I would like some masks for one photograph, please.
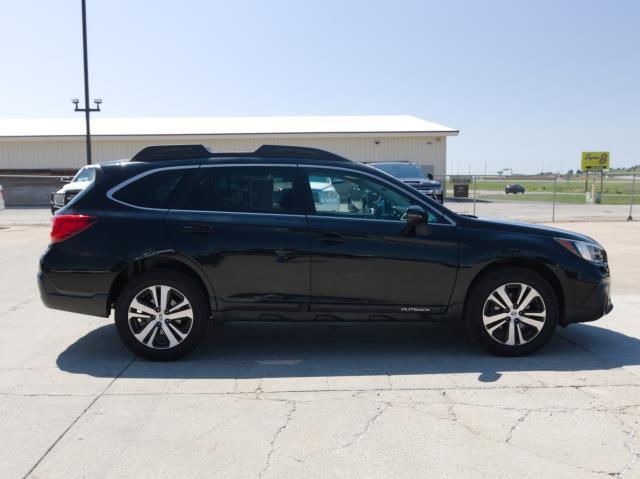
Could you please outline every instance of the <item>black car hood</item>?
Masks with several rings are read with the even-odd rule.
[[[594,243],[600,246],[598,242],[588,236],[562,229],[540,224],[534,224],[499,218],[492,218],[482,217],[478,218],[464,217],[470,227],[474,227],[490,229],[502,231],[510,231],[520,233],[526,233],[547,236],[557,238],[563,238]]]

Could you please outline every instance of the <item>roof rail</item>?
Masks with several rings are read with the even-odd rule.
[[[207,158],[212,156],[213,152],[202,145],[158,145],[146,147],[141,150],[132,157],[131,161],[140,161],[144,162],[151,161],[176,160],[186,160]]]
[[[292,146],[270,145],[264,145],[255,150],[254,155],[263,158],[288,158],[311,159],[315,159],[341,161],[349,162],[352,161],[343,157],[327,151],[315,148]]]

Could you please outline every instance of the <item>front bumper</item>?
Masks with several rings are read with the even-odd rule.
[[[107,306],[107,294],[95,293],[97,294],[85,294],[81,295],[75,294],[71,294],[57,290],[52,283],[42,271],[38,271],[37,280],[41,299],[44,305],[49,308],[82,314],[105,317],[109,317],[109,312]]]
[[[444,197],[443,193],[428,192],[421,190],[418,189],[419,192],[425,196],[426,196],[442,204],[443,204],[444,201]]]
[[[599,319],[610,312],[613,308],[610,292],[610,278],[607,276],[593,286],[584,303],[579,306],[566,306],[563,324],[565,325],[573,323],[586,322],[594,321]]]

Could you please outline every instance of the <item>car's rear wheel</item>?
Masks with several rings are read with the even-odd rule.
[[[125,344],[132,352],[148,359],[162,361],[178,359],[188,354],[197,347],[205,334],[208,316],[206,296],[200,287],[188,276],[178,272],[167,270],[154,270],[142,274],[134,279],[124,288],[116,304],[115,321],[118,333]]]
[[[486,275],[479,281],[471,292],[466,307],[466,320],[472,336],[486,349],[495,354],[505,356],[519,356],[533,353],[549,341],[557,326],[559,314],[557,297],[548,282],[536,273],[523,268],[501,268]]]

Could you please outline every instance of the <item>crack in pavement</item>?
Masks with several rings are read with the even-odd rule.
[[[286,429],[291,421],[293,415],[296,411],[297,405],[297,401],[285,401],[291,405],[290,409],[285,418],[285,422],[281,427],[277,429],[270,443],[270,449],[267,454],[265,466],[263,468],[259,473],[260,479],[265,474],[271,465],[271,460],[276,447],[276,443],[279,437]],[[256,399],[261,400],[258,396]]]
[[[513,434],[518,427],[525,421],[532,412],[532,410],[527,410],[514,424],[510,429],[507,434],[505,441],[505,443],[510,444]]]
[[[95,396],[93,400],[88,405],[69,425],[54,441],[41,456],[36,462],[27,472],[23,477],[25,479],[31,475],[35,470],[64,437],[85,414],[106,392],[117,379],[121,377],[124,372],[128,369],[135,360],[137,356],[133,355],[129,362],[125,366],[109,383],[101,393]]]
[[[355,434],[352,440],[344,444],[341,448],[348,448],[354,444],[365,435],[366,435],[375,422],[391,407],[391,402],[382,402],[381,406],[377,408],[375,413],[366,423],[364,427],[360,432]]]
[[[625,447],[631,452],[632,456],[630,460],[620,473],[616,474],[618,478],[622,478],[629,471],[630,471],[633,465],[640,455],[640,452],[634,450],[631,443],[636,434],[636,430],[629,431],[629,433],[625,441]]]
[[[534,390],[575,389],[586,393],[589,388],[640,388],[640,383],[637,384],[611,384],[577,385],[517,386],[485,387],[459,387],[447,388],[437,387],[384,389],[380,388],[362,389],[302,389],[298,390],[278,389],[264,391],[261,384],[253,391],[189,391],[185,392],[175,391],[151,392],[103,392],[104,396],[165,396],[198,395],[241,396],[253,395],[255,399],[271,394],[298,394],[321,393],[352,393],[352,398],[370,392],[408,392],[451,391],[485,391],[508,390]],[[49,396],[54,397],[81,397],[93,394],[83,393],[71,393],[67,394],[57,393],[12,393],[5,390],[0,392],[0,396],[27,397]],[[640,406],[639,403],[624,407]],[[527,408],[512,408],[522,410]],[[590,397],[598,399],[595,395]]]
[[[320,454],[339,450],[347,448],[353,445],[367,433],[373,425],[392,405],[389,401],[382,402],[380,407],[376,408],[375,412],[366,422],[363,428],[360,432],[353,434],[353,438],[349,441],[342,445],[330,448],[319,449],[305,455],[304,455],[303,459],[287,455],[286,457],[295,461],[298,463],[303,464],[312,457],[316,456]],[[354,394],[352,398],[357,397]],[[305,401],[297,401],[301,403]]]
[[[33,303],[36,298],[31,298],[17,303],[11,306],[7,309],[3,311],[0,312],[0,315],[3,315],[18,311],[18,310],[27,305],[31,303]]]

